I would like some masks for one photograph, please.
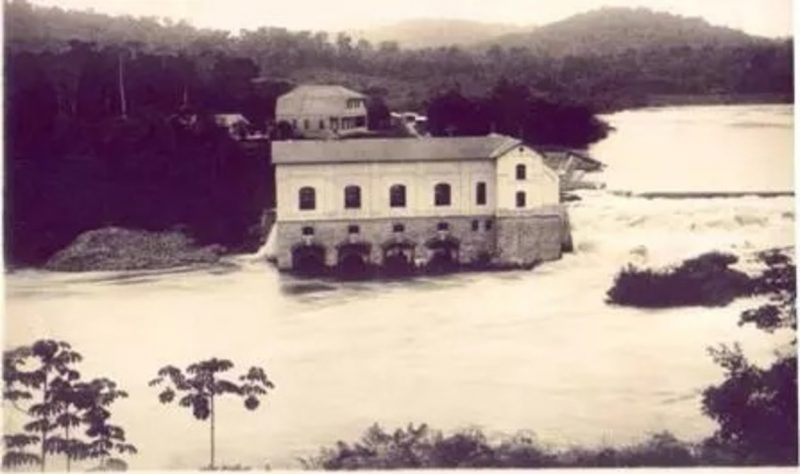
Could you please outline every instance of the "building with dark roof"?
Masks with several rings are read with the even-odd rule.
[[[456,265],[530,266],[537,262],[559,258],[568,235],[565,214],[559,202],[559,177],[545,164],[542,154],[513,138],[494,134],[478,137],[381,138],[352,140],[303,140],[274,142],[272,154],[276,170],[277,217],[276,221],[278,266],[283,269],[338,267],[347,269],[361,266],[396,267],[433,267]]]

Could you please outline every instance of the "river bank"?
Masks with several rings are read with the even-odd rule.
[[[140,451],[130,459],[131,468],[190,469],[203,465],[208,458],[208,428],[179,410],[163,406],[147,383],[164,364],[184,365],[211,356],[230,358],[240,367],[262,365],[276,385],[257,412],[246,412],[236,401],[221,403],[217,427],[219,464],[300,468],[298,460],[340,440],[355,440],[374,422],[388,428],[423,422],[449,433],[477,425],[489,436],[531,428],[540,441],[554,447],[628,445],[644,441],[650,433],[668,431],[687,443],[705,439],[717,426],[701,412],[700,391],[721,380],[723,373],[708,355],[709,345],[740,343],[750,361],[766,364],[786,338],[738,324],[740,314],[756,301],[745,297],[723,307],[693,307],[656,310],[608,305],[605,296],[618,271],[629,264],[658,269],[710,251],[731,252],[747,265],[747,256],[769,248],[794,248],[795,202],[790,196],[668,199],[617,195],[604,191],[580,191],[581,200],[569,203],[575,250],[561,260],[524,271],[455,274],[398,281],[335,282],[280,274],[259,255],[224,256],[215,266],[163,271],[60,273],[29,269],[7,274],[5,330],[8,348],[47,336],[68,341],[85,355],[84,372],[112,377],[131,395],[114,407],[114,419]],[[616,190],[654,192],[684,186],[693,191],[791,190],[791,113],[759,106],[628,112],[612,117],[618,128],[597,157],[610,165],[604,173]],[[10,430],[20,425],[12,409],[3,413]],[[767,125],[741,127],[741,122]]]

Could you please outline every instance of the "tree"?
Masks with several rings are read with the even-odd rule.
[[[40,464],[42,471],[46,468],[47,454],[65,454],[67,471],[70,471],[72,460],[101,457],[101,467],[124,467],[125,463],[117,459],[112,463],[105,462],[106,451],[114,449],[122,454],[136,452],[135,446],[125,443],[124,430],[118,426],[108,425],[107,421],[111,414],[107,407],[116,399],[128,395],[116,388],[116,384],[108,379],[97,379],[87,383],[80,381],[80,374],[73,366],[83,358],[68,343],[42,339],[29,346],[24,346],[4,352],[3,377],[4,381],[3,398],[15,408],[34,419],[23,426],[24,432],[4,436],[6,451],[3,457],[3,467],[15,468],[31,464]],[[84,434],[89,440],[74,436],[79,426],[88,426]],[[37,444],[41,447],[36,455],[26,450]],[[25,409],[19,405],[24,402],[30,404]]]
[[[120,455],[137,453],[135,446],[126,442],[125,430],[117,425],[109,424],[110,414],[109,406],[118,399],[128,397],[127,393],[117,388],[116,383],[106,378],[101,378],[81,385],[77,391],[76,406],[84,411],[80,420],[87,425],[86,435],[90,438],[83,451],[85,457],[99,460],[98,470],[122,470],[127,468],[127,464],[120,457],[114,457],[114,452]]]
[[[703,395],[703,411],[720,425],[706,444],[707,449],[721,453],[732,462],[747,464],[796,465],[798,461],[798,402],[796,337],[787,349],[777,353],[777,360],[768,368],[761,368],[747,360],[738,345],[710,349],[713,358],[725,371],[725,380],[719,385],[707,388]],[[767,268],[754,281],[754,293],[769,296],[769,302],[741,314],[740,324],[754,324],[765,331],[796,330],[796,271],[794,261],[784,252],[773,250],[758,255]]]
[[[200,421],[210,420],[210,459],[209,468],[215,469],[215,404],[218,398],[225,395],[234,395],[244,399],[244,406],[249,410],[256,410],[260,404],[259,398],[275,387],[262,368],[252,367],[238,378],[238,383],[228,379],[222,378],[221,374],[233,368],[233,362],[223,359],[212,358],[188,365],[185,371],[171,365],[166,366],[158,371],[158,376],[149,382],[150,387],[166,384],[158,396],[161,403],[167,404],[175,400],[177,392],[185,393],[178,401],[179,405],[191,409],[194,417]]]
[[[68,343],[50,340],[40,340],[29,346],[24,346],[4,353],[4,378],[3,398],[34,419],[22,427],[27,434],[19,434],[6,437],[7,446],[15,454],[5,455],[2,462],[10,467],[33,462],[39,463],[43,472],[46,468],[47,453],[63,452],[66,447],[65,440],[51,432],[58,427],[56,418],[64,408],[63,401],[59,397],[65,389],[64,385],[76,380],[81,376],[72,366],[81,360],[82,356],[71,348]],[[35,455],[22,450],[35,443],[39,443],[39,453]],[[34,401],[27,409],[21,409],[15,404],[21,401]]]

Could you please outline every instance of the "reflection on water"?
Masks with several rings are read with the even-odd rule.
[[[491,433],[531,429],[543,440],[556,444],[627,442],[664,429],[690,440],[707,435],[714,427],[700,412],[699,392],[722,375],[705,352],[710,344],[741,341],[747,354],[759,361],[767,361],[780,337],[736,325],[739,312],[754,302],[740,300],[728,307],[645,311],[606,305],[604,296],[616,273],[624,264],[664,265],[713,249],[732,251],[745,257],[762,248],[793,245],[794,214],[792,198],[648,199],[589,192],[570,205],[576,253],[530,271],[461,274],[380,282],[340,282],[298,279],[279,274],[260,258],[245,256],[227,260],[223,266],[167,272],[64,274],[24,271],[7,276],[7,343],[21,344],[43,336],[68,340],[84,354],[83,373],[113,377],[131,394],[113,413],[141,452],[131,460],[134,468],[194,468],[206,462],[208,428],[179,408],[162,406],[147,382],[159,367],[170,363],[184,365],[201,358],[219,356],[232,359],[239,368],[262,364],[278,386],[257,412],[246,412],[238,402],[219,403],[217,421],[218,458],[225,463],[261,467],[266,460],[274,467],[297,467],[296,459],[340,439],[353,440],[373,421],[391,427],[422,421],[446,430],[478,424]],[[12,428],[20,423],[9,411],[5,415]]]

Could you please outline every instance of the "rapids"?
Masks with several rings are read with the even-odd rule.
[[[297,468],[297,460],[339,440],[354,440],[374,421],[389,428],[420,421],[445,430],[478,425],[490,434],[532,429],[542,441],[556,445],[622,443],[638,440],[652,432],[667,430],[684,439],[697,440],[711,433],[715,425],[700,412],[700,391],[722,377],[705,350],[719,343],[741,342],[746,354],[763,363],[786,337],[736,325],[740,311],[756,302],[741,299],[727,307],[650,310],[614,307],[605,303],[605,293],[624,264],[666,265],[711,249],[740,254],[744,267],[757,249],[794,246],[794,200],[790,197],[763,198],[649,199],[590,190],[569,206],[576,252],[530,271],[461,274],[390,282],[340,282],[296,279],[276,272],[260,255],[234,257],[217,267],[164,272],[62,274],[23,270],[6,276],[6,345],[14,346],[45,337],[67,340],[86,357],[80,368],[86,376],[109,376],[131,393],[114,408],[113,420],[124,426],[140,453],[130,458],[131,468],[197,468],[207,463],[208,429],[181,407],[161,405],[147,382],[163,364],[182,365],[214,355],[234,360],[236,375],[250,365],[263,365],[277,386],[257,411],[248,413],[237,400],[219,403],[217,419],[217,456],[222,463]],[[775,144],[775,129],[791,144],[791,128],[730,125],[741,115],[784,124],[786,108],[745,107],[667,109],[626,112],[609,117],[618,131],[594,150],[608,165],[609,187],[628,190],[680,190],[700,157],[690,150],[707,150],[711,145],[674,142],[655,159],[680,156],[672,168],[672,187],[662,188],[664,166],[642,174],[635,154],[644,126],[657,142],[676,129],[679,119],[704,127],[695,117],[717,117],[707,138],[720,143],[736,167],[740,165],[729,142],[739,133],[765,133],[764,144],[781,152],[761,164],[791,171],[791,150]],[[704,191],[751,190],[787,190],[784,174],[758,169],[723,187],[702,187]],[[13,410],[5,410],[5,420],[12,430],[21,422]],[[751,149],[743,147],[741,161],[752,162]]]

